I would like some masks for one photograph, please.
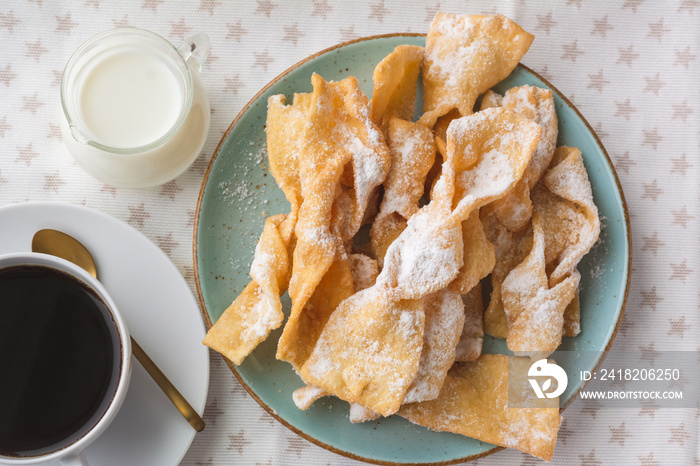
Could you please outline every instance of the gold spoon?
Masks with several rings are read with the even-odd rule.
[[[33,252],[43,253],[53,255],[69,261],[82,268],[97,279],[97,271],[95,262],[91,254],[81,243],[71,236],[59,231],[50,229],[44,229],[35,233],[32,242],[31,248]],[[131,336],[132,353],[179,411],[198,433],[205,428],[205,422],[145,352]]]

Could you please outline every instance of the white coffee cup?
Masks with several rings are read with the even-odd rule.
[[[8,452],[0,452],[0,463],[13,465],[38,463],[58,460],[64,465],[88,465],[82,451],[105,431],[116,416],[125,398],[129,384],[131,371],[131,349],[130,336],[124,319],[113,300],[99,281],[81,268],[63,259],[53,256],[39,253],[23,252],[4,255],[0,255],[0,272],[10,267],[21,266],[36,266],[57,269],[75,279],[85,288],[92,291],[105,305],[101,307],[107,315],[103,315],[115,348],[113,352],[113,369],[108,388],[99,406],[92,416],[77,430],[61,441],[31,451],[13,452],[10,457]],[[0,312],[12,312],[12,309],[4,309],[0,305]]]

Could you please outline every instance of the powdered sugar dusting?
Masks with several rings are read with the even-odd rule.
[[[425,326],[422,351],[417,375],[405,396],[403,403],[410,403],[435,399],[439,394],[447,372],[455,359],[455,349],[464,324],[465,314],[461,296],[446,289],[423,297],[423,302],[425,313]]]

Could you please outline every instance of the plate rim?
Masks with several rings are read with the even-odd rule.
[[[383,34],[366,36],[336,44],[312,54],[291,66],[272,79],[253,96],[241,109],[223,134],[212,155],[203,178],[196,205],[193,229],[193,263],[194,279],[201,312],[208,332],[213,325],[206,307],[200,280],[198,254],[198,238],[200,214],[205,192],[213,166],[224,143],[233,129],[262,94],[300,66],[314,59],[340,48],[361,42],[392,37],[427,37],[427,33],[415,33],[405,32]],[[590,132],[605,157],[610,168],[621,200],[625,223],[625,236],[628,252],[627,262],[624,271],[626,275],[624,294],[616,324],[608,342],[595,366],[594,371],[600,368],[617,335],[623,320],[631,285],[632,253],[632,240],[630,216],[622,185],[612,160],[594,129],[568,98],[545,78],[524,64],[518,63],[515,68],[521,67],[539,79],[561,98],[568,107],[575,112]],[[278,415],[276,411],[263,402],[241,377],[234,364],[221,354],[216,355],[222,358],[243,388],[266,412],[291,431],[312,443],[336,454],[367,463],[388,466],[444,466],[471,461],[493,454],[506,448],[497,446],[478,454],[444,461],[411,463],[379,460],[360,456],[325,443],[302,431]],[[560,409],[560,414],[575,400],[590,381],[585,381],[581,386]]]

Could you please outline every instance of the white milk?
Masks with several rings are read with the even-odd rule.
[[[87,172],[103,182],[117,187],[136,188],[155,186],[170,181],[187,169],[200,153],[207,137],[210,121],[209,102],[199,74],[209,46],[208,38],[202,34],[190,38],[178,50],[161,37],[147,31],[129,28],[122,28],[105,32],[87,41],[73,54],[66,67],[61,86],[61,97],[63,109],[62,127],[63,141],[70,153]]]
[[[130,46],[115,50],[96,58],[83,73],[82,84],[79,96],[79,108],[81,120],[94,141],[109,147],[120,148],[133,148],[149,144],[164,136],[177,122],[182,110],[184,93],[178,80],[172,69],[159,57],[151,53]]]

